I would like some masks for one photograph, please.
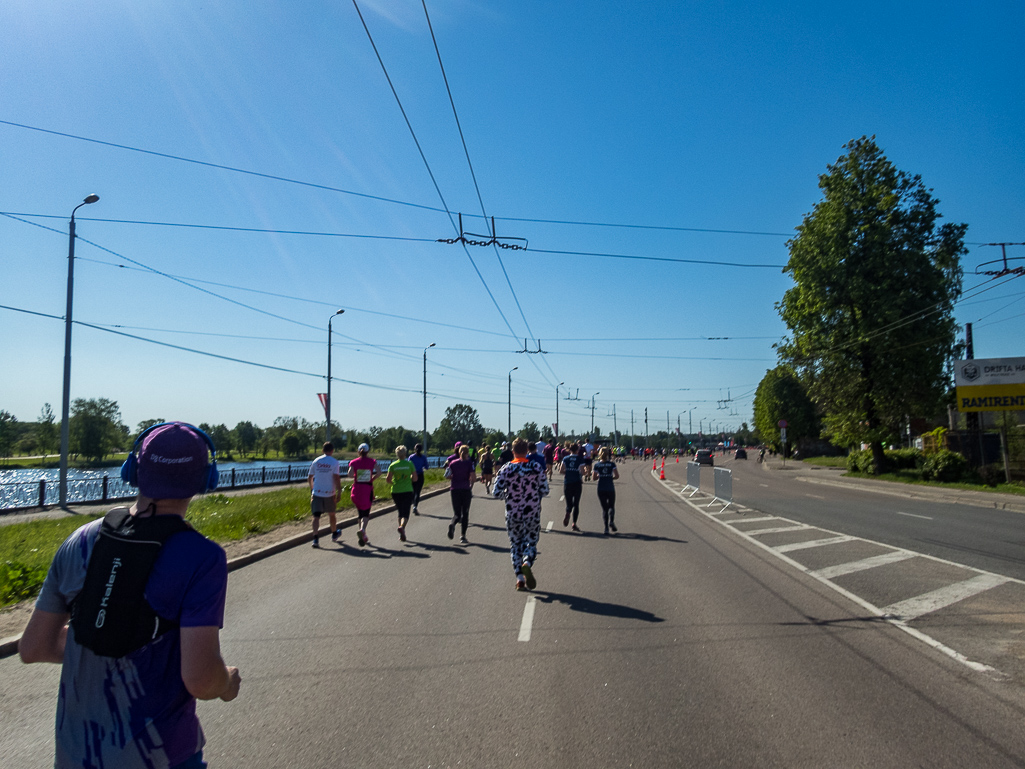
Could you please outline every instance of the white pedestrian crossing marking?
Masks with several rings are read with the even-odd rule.
[[[909,599],[892,604],[882,609],[885,614],[895,616],[907,621],[946,607],[1010,581],[1008,578],[993,574],[980,574],[974,578],[947,586]]]
[[[856,537],[845,535],[842,535],[834,537],[782,545],[772,548],[777,552],[782,553],[799,550],[814,548],[853,541]]]
[[[817,576],[828,579],[906,560],[915,557],[915,554],[905,551],[895,551],[884,554],[820,569],[812,572]]]

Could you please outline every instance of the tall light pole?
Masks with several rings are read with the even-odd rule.
[[[565,384],[561,381],[556,387],[556,413],[555,432],[554,439],[557,445],[558,441],[559,409],[559,387]]]
[[[513,367],[508,374],[508,440],[512,442],[511,417],[511,373],[516,370],[518,370],[518,367]]]
[[[426,388],[426,374],[427,350],[436,346],[436,343],[432,343],[424,349],[423,356],[423,420],[422,445],[425,452],[427,451],[427,411]]]
[[[614,445],[618,446],[619,443],[618,438],[618,428],[616,410],[616,404],[613,404],[614,433]]]
[[[588,440],[593,440],[594,430],[594,421],[595,399],[596,395],[601,393],[597,392],[591,396],[591,435]]]
[[[328,328],[328,349],[327,372],[327,398],[325,407],[326,417],[326,421],[325,442],[330,442],[331,438],[331,363],[332,341],[332,322],[334,317],[344,313],[344,309],[339,309],[333,315],[329,317]]]
[[[67,296],[65,323],[65,340],[62,403],[61,442],[61,452],[59,470],[59,506],[64,510],[67,506],[67,480],[69,445],[69,434],[70,384],[72,323],[74,249],[76,236],[75,229],[75,213],[80,207],[97,202],[100,197],[95,194],[90,194],[72,210],[69,227],[69,242]]]

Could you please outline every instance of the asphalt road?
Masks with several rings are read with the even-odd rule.
[[[889,483],[889,494],[842,483],[826,486],[810,482],[833,473],[802,470],[788,471],[768,471],[754,459],[745,461],[716,457],[717,466],[730,468],[735,476],[734,489],[737,502],[767,513],[911,550],[1017,579],[1025,580],[1025,513],[941,501],[937,499],[916,499],[899,492],[912,488]],[[666,469],[685,478],[682,463],[666,464]]]
[[[652,479],[648,464],[628,461],[618,486],[620,535],[603,538],[594,485],[585,486],[580,535],[564,530],[557,485],[546,505],[537,568],[538,588],[532,595],[515,591],[500,503],[476,497],[471,510],[470,546],[459,547],[445,537],[449,507],[445,496],[428,501],[409,527],[410,542],[400,544],[391,519],[371,521],[372,548],[358,549],[350,529],[340,547],[298,548],[232,573],[223,643],[225,658],[243,671],[242,693],[236,702],[200,704],[212,767],[567,767],[662,766],[811,767],[1025,767],[1025,700],[1020,689],[968,670],[892,626],[865,615],[857,605],[695,511]],[[23,666],[15,659],[0,660],[0,756],[4,767],[48,767],[57,673],[55,666]]]

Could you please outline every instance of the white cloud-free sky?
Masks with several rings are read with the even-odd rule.
[[[422,425],[422,349],[428,345],[428,424],[433,430],[448,405],[470,403],[488,426],[506,427],[508,373],[512,367],[512,424],[554,422],[556,383],[581,399],[559,403],[562,430],[587,430],[593,393],[598,428],[628,430],[632,408],[638,433],[647,407],[651,431],[678,424],[734,426],[751,419],[751,399],[785,330],[774,307],[788,288],[786,238],[820,198],[817,180],[850,139],[871,134],[899,169],[922,175],[948,221],[969,223],[965,289],[983,284],[975,269],[1001,252],[982,243],[1025,240],[1025,73],[1020,52],[1025,6],[1018,2],[719,2],[581,3],[435,0],[427,5],[473,168],[471,174],[420,0],[376,0],[358,5],[427,161],[422,159],[353,3],[108,0],[96,3],[6,0],[0,8],[0,211],[0,253],[0,305],[0,341],[0,407],[31,421],[47,401],[60,410],[69,214],[94,191],[102,200],[78,210],[74,302],[74,328],[72,397],[115,399],[130,426],[148,418],[268,425],[279,415],[324,417],[315,393],[325,391],[327,321],[335,310],[333,417],[347,427]],[[969,298],[956,309],[959,322],[974,322],[976,357],[1024,356],[1025,285],[1020,279]],[[468,233],[488,233],[481,204],[502,237],[527,239],[529,251],[438,243],[454,236],[458,212]],[[288,371],[200,355],[111,331]],[[613,258],[597,254],[655,257],[666,261]],[[526,345],[548,355],[516,354]]]

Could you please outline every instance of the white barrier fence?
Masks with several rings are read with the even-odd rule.
[[[711,504],[717,501],[723,503],[723,510],[732,504],[733,500],[732,491],[732,470],[729,469],[716,467],[713,472],[714,488],[714,497]]]
[[[694,489],[690,495],[691,497],[699,491],[700,481],[700,464],[693,461],[688,461],[686,469],[687,484],[682,491],[685,491],[690,488]]]

